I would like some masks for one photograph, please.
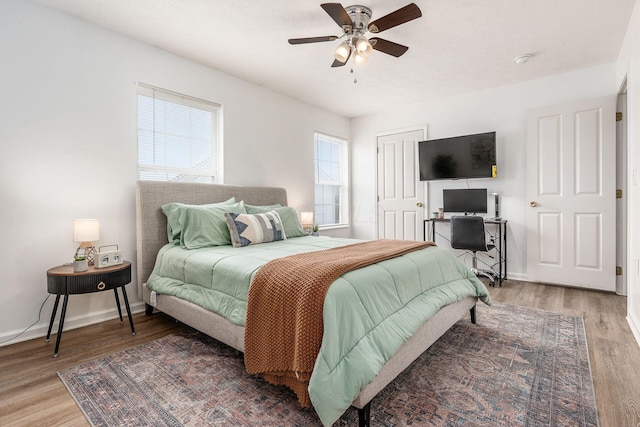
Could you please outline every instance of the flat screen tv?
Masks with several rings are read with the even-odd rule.
[[[487,213],[487,188],[481,189],[447,189],[443,190],[443,208],[445,212],[462,213]]]
[[[452,179],[485,178],[490,178],[495,176],[494,172],[496,164],[496,132],[484,133],[431,140],[419,141],[419,159],[420,177],[421,181]]]

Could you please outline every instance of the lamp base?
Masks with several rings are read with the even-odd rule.
[[[94,257],[97,252],[96,253],[96,248],[92,245],[88,246],[84,246],[84,241],[77,249],[75,254],[74,257],[75,258],[79,256],[84,256],[86,260],[87,260],[89,265],[93,265],[94,263]]]

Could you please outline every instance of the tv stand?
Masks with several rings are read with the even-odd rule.
[[[490,267],[492,272],[495,273],[498,284],[502,286],[503,281],[507,279],[507,220],[500,218],[484,218],[485,225],[494,226],[496,230],[496,234],[495,249],[491,250],[495,252],[494,262]],[[423,237],[423,241],[429,241],[436,242],[436,235],[438,235],[446,240],[450,240],[445,235],[437,233],[437,224],[443,225],[451,222],[449,218],[432,218],[424,220]]]

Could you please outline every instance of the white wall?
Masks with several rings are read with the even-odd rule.
[[[313,203],[313,131],[349,138],[349,122],[346,118],[326,112],[152,47],[111,33],[72,17],[23,0],[1,0],[0,5],[0,168],[0,218],[3,244],[0,248],[0,342],[5,340],[38,320],[38,311],[47,294],[45,273],[48,268],[71,261],[76,245],[72,240],[72,218],[98,218],[101,222],[101,238],[97,245],[118,244],[126,259],[135,260],[135,184],[137,177],[136,120],[136,82],[142,82],[223,104],[224,111],[224,155],[225,183],[281,186],[289,189],[289,204],[300,210],[312,209]],[[65,325],[71,327],[116,316],[113,293],[71,296]],[[53,301],[50,297],[36,326],[20,339],[45,335]],[[131,301],[136,304],[135,282],[127,286]]]
[[[352,208],[354,213],[353,238],[374,238],[376,233],[375,226],[375,135],[380,132],[427,125],[429,139],[491,131],[497,131],[497,147],[498,179],[474,179],[468,181],[472,188],[487,188],[489,193],[498,192],[501,196],[501,217],[508,219],[508,270],[510,278],[526,280],[526,240],[525,217],[527,205],[526,194],[526,168],[525,147],[526,139],[525,116],[528,109],[613,94],[617,91],[615,62],[599,66],[489,90],[453,97],[433,100],[420,104],[396,108],[379,114],[352,119],[351,126],[352,150],[352,175],[353,189]],[[442,189],[466,187],[466,181],[431,181],[425,190],[425,216],[442,205]],[[490,206],[489,215],[494,213]]]
[[[628,205],[628,212],[629,224],[627,235],[628,248],[627,257],[628,272],[627,277],[627,318],[636,339],[640,345],[640,267],[640,222],[636,213],[640,210],[640,188],[638,184],[637,174],[640,169],[640,4],[636,2],[619,56],[617,71],[617,82],[620,86],[626,77],[627,84],[628,168],[629,172],[627,189],[629,194]]]

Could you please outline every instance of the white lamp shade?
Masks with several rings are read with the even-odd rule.
[[[99,240],[99,220],[95,219],[74,219],[73,222],[73,240],[76,242],[91,242]]]
[[[302,225],[312,225],[313,223],[313,219],[314,215],[313,212],[301,212],[301,221]]]

